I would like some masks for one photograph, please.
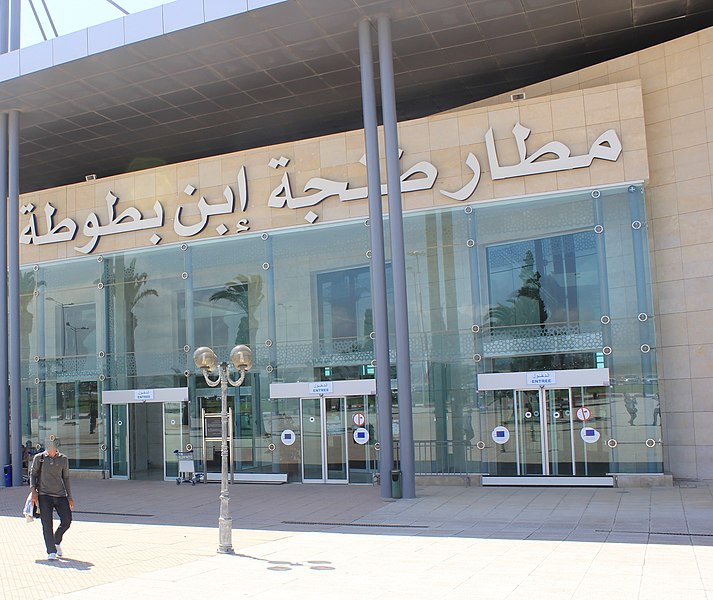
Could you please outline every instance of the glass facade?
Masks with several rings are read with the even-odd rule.
[[[219,446],[203,441],[203,415],[219,412],[220,399],[195,370],[191,354],[197,346],[211,346],[225,360],[236,343],[252,347],[255,365],[240,388],[230,388],[233,469],[238,473],[286,474],[289,481],[371,482],[378,469],[376,410],[374,396],[270,399],[270,383],[374,378],[372,304],[368,254],[369,229],[361,219],[27,266],[22,273],[21,329],[24,437],[33,448],[55,434],[75,468],[108,470],[114,477],[174,479],[178,474],[174,452],[192,443],[200,471],[219,472]],[[662,472],[660,425],[643,187],[620,187],[454,206],[404,214],[416,472],[506,475],[599,475],[609,473]],[[528,390],[522,389],[478,390],[478,374],[584,369],[609,368],[610,385]],[[103,391],[189,387],[189,402],[102,405]],[[390,284],[387,289],[389,322],[393,330],[393,298]],[[500,426],[509,432],[504,444],[494,436]],[[587,420],[576,418],[581,407],[589,411]],[[391,344],[392,374],[395,378],[395,353]]]

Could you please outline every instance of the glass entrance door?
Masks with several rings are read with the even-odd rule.
[[[517,475],[575,475],[575,458],[574,453],[572,400],[570,389],[542,389],[536,390],[515,390],[515,426]]]
[[[110,476],[113,478],[124,478],[128,479],[129,475],[128,446],[128,412],[126,404],[117,404],[115,405],[110,405],[111,419],[111,432],[110,436],[111,442],[111,467]]]
[[[300,417],[302,433],[302,482],[335,483],[348,483],[347,471],[346,406],[346,399],[342,397],[332,398],[317,397],[315,398],[302,398],[300,402]]]

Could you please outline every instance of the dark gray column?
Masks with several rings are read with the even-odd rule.
[[[362,94],[368,186],[371,262],[372,303],[375,342],[374,346],[377,406],[378,436],[380,447],[379,459],[380,489],[382,498],[391,498],[390,472],[393,466],[392,405],[391,396],[389,342],[386,280],[386,268],[383,229],[383,218],[376,107],[372,46],[371,23],[368,19],[359,23],[359,44]]]
[[[12,51],[20,48],[20,30],[21,0],[11,0],[10,11],[9,44],[9,50]]]
[[[391,240],[392,269],[394,289],[396,343],[400,446],[400,463],[403,480],[402,492],[404,498],[415,498],[415,464],[413,430],[408,317],[408,305],[406,287],[406,276],[401,193],[398,139],[390,19],[386,15],[378,18],[378,40],[382,106],[388,191],[389,221]]]
[[[8,53],[9,48],[9,0],[0,0],[0,54]]]
[[[22,405],[20,373],[20,326],[19,253],[19,143],[20,113],[16,110],[9,112],[8,177],[8,240],[9,322],[9,344],[8,348],[9,360],[10,386],[11,449],[14,487],[22,485],[22,430],[21,426],[22,412]]]
[[[8,116],[3,112],[0,116],[0,253],[0,263],[3,273],[7,273],[7,204],[8,182],[8,164],[7,160],[8,146]],[[8,326],[7,315],[7,277],[3,275],[0,279],[0,382],[8,382],[8,365],[7,330]],[[9,438],[9,390],[7,384],[0,386],[0,467],[9,464],[10,453]],[[0,485],[4,485],[4,481]]]

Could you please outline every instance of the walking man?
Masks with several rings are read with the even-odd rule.
[[[33,460],[30,476],[30,483],[33,502],[39,509],[48,560],[55,560],[63,555],[61,545],[64,534],[71,525],[74,502],[72,498],[69,476],[69,462],[67,457],[59,452],[55,441],[51,440],[47,442],[45,451],[36,454]],[[53,530],[53,515],[55,509],[60,519],[60,524],[56,531]]]

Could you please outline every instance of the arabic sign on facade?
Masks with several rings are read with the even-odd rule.
[[[317,160],[306,160],[295,142],[294,160],[283,155],[290,146],[273,149],[274,156],[261,152],[265,158],[261,165],[244,152],[246,159],[242,165],[236,159],[228,184],[204,186],[204,193],[196,188],[202,184],[198,168],[194,180],[181,186],[177,193],[151,198],[152,204],[142,201],[143,211],[135,206],[130,194],[112,187],[92,212],[64,216],[60,200],[51,195],[40,209],[41,195],[22,202],[20,242],[27,247],[38,247],[65,242],[79,254],[91,254],[105,237],[128,233],[135,233],[135,245],[156,245],[165,240],[176,241],[198,236],[236,234],[265,228],[264,223],[254,226],[251,222],[255,213],[297,211],[297,222],[315,223],[321,217],[316,211],[328,207],[333,215],[337,206],[344,206],[346,215],[355,214],[349,206],[367,203],[367,186],[353,185],[344,176],[336,177],[333,173],[354,173],[364,182],[366,178],[365,156],[351,154],[355,163],[339,166],[337,158],[331,165],[329,152],[321,152]],[[419,153],[414,163],[402,172],[400,183],[405,211],[409,209],[410,194],[425,192],[449,201],[462,202],[475,199],[482,177],[490,176],[490,187],[496,182],[589,168],[596,164],[616,163],[622,154],[622,142],[614,129],[604,125],[598,130],[593,127],[587,128],[590,143],[585,153],[576,154],[566,144],[544,132],[538,132],[538,137],[548,141],[527,145],[532,130],[517,119],[509,137],[501,121],[491,124],[474,138],[474,143],[459,144],[460,165],[440,163],[438,152]],[[294,186],[294,178],[308,178],[304,186]],[[409,151],[402,153],[402,163],[409,164]],[[381,185],[381,194],[387,195],[388,184]],[[453,172],[461,173],[461,177],[452,177]],[[445,173],[439,179],[439,168]]]

